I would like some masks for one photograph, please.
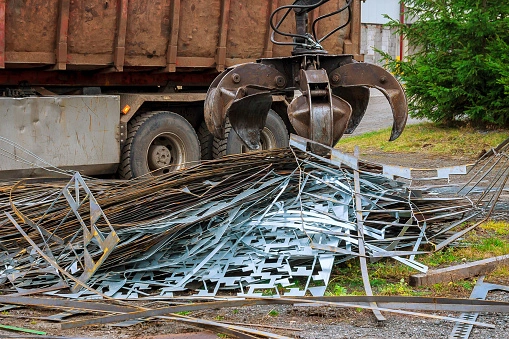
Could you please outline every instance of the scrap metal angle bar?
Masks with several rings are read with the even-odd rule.
[[[63,188],[63,193],[69,205],[73,211],[76,217],[82,226],[83,236],[83,255],[84,259],[83,272],[78,279],[84,283],[89,280],[107,258],[120,240],[103,211],[95,199],[92,193],[79,173],[80,172],[76,172],[70,182]],[[79,213],[78,209],[82,203],[82,201],[88,198],[89,202],[90,225],[90,232]],[[95,262],[87,249],[87,245],[95,238],[95,242],[103,252],[99,259]],[[96,223],[102,216],[111,232],[105,237],[96,225]],[[87,195],[80,201],[80,189],[84,190]],[[76,292],[80,289],[81,285],[76,285],[71,288],[71,291]],[[74,182],[74,197],[70,194],[69,189]]]
[[[358,250],[360,255],[359,258],[362,278],[366,295],[373,295],[370,283],[369,275],[367,267],[367,261],[365,255],[366,255],[364,239],[363,222],[363,217],[361,196],[360,187],[360,178],[359,171],[355,169],[354,174],[355,206],[355,210],[357,222],[358,242]],[[370,303],[371,308],[374,314],[378,321],[382,321],[387,320],[382,314],[375,303]],[[356,158],[358,158],[359,150],[356,146],[354,154]]]
[[[451,305],[454,310],[459,304],[474,309],[485,309],[485,307],[496,307],[500,310],[509,311],[509,303],[479,300],[461,299],[418,297],[378,296],[347,296],[345,297],[314,297],[292,298],[257,298],[238,300],[224,301],[173,306],[163,308],[140,311],[71,322],[65,322],[61,324],[61,329],[67,329],[96,324],[104,324],[117,322],[140,318],[156,317],[178,312],[193,311],[226,307],[237,307],[253,305],[294,304],[304,303],[315,305],[322,305],[354,308],[358,307],[366,309],[372,309],[374,308],[361,303],[381,302],[390,303],[394,300],[395,303],[402,303],[413,302],[416,304],[428,304],[431,308],[435,305],[440,305],[444,306]],[[444,317],[392,309],[393,308],[385,308],[381,310],[395,313],[433,318],[457,322],[457,318]],[[493,324],[475,323],[485,327],[494,328]],[[462,321],[466,323],[472,323],[469,321]]]
[[[42,298],[26,297],[14,295],[0,295],[0,303],[5,304],[23,305],[36,307],[55,308],[62,308],[77,309],[87,311],[92,311],[108,313],[122,313],[137,310],[139,309],[135,307],[125,306],[118,306],[105,303],[100,303],[77,301],[65,299],[47,298]]]
[[[372,301],[369,306],[357,304],[353,304],[338,302],[312,301],[309,301],[309,302],[318,304],[324,306],[346,307],[353,308],[358,308],[381,312],[387,312],[415,316],[434,319],[437,319],[454,322],[460,322],[493,329],[496,328],[493,324],[481,323],[467,320],[435,315],[428,314],[401,310],[391,309],[371,306]],[[303,301],[298,299],[285,298],[286,301],[292,301],[295,303]]]
[[[91,292],[100,296],[106,299],[114,299],[96,290],[82,282],[60,267],[56,262],[46,255],[24,231],[21,227],[7,211],[5,214],[14,225],[21,234],[40,255],[53,267],[69,279],[73,281],[77,284],[85,288]]]
[[[194,318],[186,316],[168,316],[170,317],[159,316],[159,318],[169,320],[188,323],[203,328],[212,329],[218,331],[222,333],[231,334],[238,338],[257,338],[260,336],[276,339],[290,339],[292,338],[267,332],[253,329],[237,325],[226,324],[208,320]],[[64,325],[69,323],[64,323],[60,326],[65,329]]]
[[[237,338],[243,339],[246,338],[251,338],[256,339],[260,336],[273,339],[293,339],[289,337],[263,331],[253,329],[237,325],[234,325],[217,322],[201,319],[193,318],[185,316],[176,316],[172,317],[163,317],[163,319],[172,320],[179,322],[184,322],[192,324],[198,327],[213,329],[222,333],[234,335]]]

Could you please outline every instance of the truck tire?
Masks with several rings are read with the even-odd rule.
[[[157,175],[169,173],[200,162],[200,145],[196,132],[190,123],[184,118],[176,113],[161,111],[144,113],[132,119],[128,124],[128,133],[125,145],[123,146],[118,174],[122,179],[130,179],[148,174]]]
[[[201,159],[204,160],[212,160],[213,158],[213,145],[214,137],[209,131],[205,121],[203,121],[200,125],[198,129],[198,136],[201,148]]]
[[[271,109],[268,114],[265,127],[261,132],[260,138],[261,148],[263,150],[288,147],[289,143],[289,135],[285,123],[275,111]],[[227,119],[225,129],[225,139],[214,138],[213,149],[213,155],[214,159],[220,158],[226,155],[244,153],[248,152],[248,149],[241,140],[237,134],[232,128],[228,120]]]

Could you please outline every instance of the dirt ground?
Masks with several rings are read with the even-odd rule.
[[[296,307],[276,305],[221,309],[193,312],[189,316],[216,321],[240,324],[249,327],[294,338],[366,338],[431,339],[448,337],[455,324],[445,321],[390,314],[385,314],[388,320],[381,323],[376,321],[371,312],[365,310],[327,307]],[[202,330],[172,321],[157,320],[145,322],[128,327],[117,327],[112,325],[92,326],[61,331],[59,322],[51,322],[39,319],[59,312],[26,307],[0,312],[0,324],[22,327],[46,332],[48,336],[61,336],[75,338],[148,338],[179,333],[194,332]],[[430,168],[457,165],[471,162],[475,159],[401,156],[397,154],[371,154],[363,154],[362,158],[375,162],[419,168]],[[509,331],[509,314],[489,314],[480,316],[478,320],[497,325],[497,329],[493,330],[475,328],[470,338],[506,338]],[[168,306],[168,303],[159,301],[148,303],[132,302],[133,305],[153,308]],[[0,330],[0,338],[14,337],[21,338],[21,333]],[[509,301],[509,293],[495,293],[489,297],[496,300]],[[85,319],[93,315],[79,314],[66,319],[66,321]],[[509,284],[509,279],[501,278],[493,283]],[[443,316],[458,316],[458,313],[438,313]],[[466,295],[457,295],[457,297],[469,297]]]

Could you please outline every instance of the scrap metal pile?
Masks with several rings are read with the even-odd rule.
[[[150,295],[171,296],[187,290],[198,296],[215,296],[220,290],[231,289],[241,296],[282,295],[286,296],[323,295],[335,263],[359,256],[364,271],[366,259],[392,258],[424,273],[428,269],[414,258],[425,243],[440,249],[466,233],[463,222],[474,218],[481,219],[491,213],[509,177],[507,143],[491,151],[470,170],[470,180],[455,197],[440,197],[430,190],[411,189],[411,180],[395,180],[394,176],[415,179],[412,170],[364,162],[333,149],[329,149],[329,156],[321,157],[306,151],[310,141],[295,137],[290,148],[228,157],[202,164],[185,171],[126,182],[83,179],[78,173],[66,184],[61,181],[24,180],[15,184],[5,183],[0,189],[0,208],[5,211],[0,220],[0,238],[2,269],[0,277],[4,289],[24,293],[35,291],[77,298],[136,298]],[[467,166],[435,170],[435,179],[447,179],[452,174],[467,173]]]

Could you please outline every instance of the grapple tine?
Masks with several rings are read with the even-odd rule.
[[[391,134],[390,141],[397,139],[403,131],[407,121],[408,113],[406,97],[403,89],[394,76],[381,67],[367,63],[351,63],[342,66],[331,72],[330,77],[338,80],[331,83],[335,87],[349,87],[356,86],[373,87],[378,89],[385,95],[389,102],[392,110],[394,121]]]
[[[218,90],[218,86],[220,82],[232,69],[227,69],[218,75],[209,87],[204,104],[204,119],[209,130],[215,137],[220,138],[224,138],[225,104],[220,91]]]
[[[349,134],[353,133],[363,118],[367,109],[370,97],[370,92],[369,88],[363,87],[337,87],[333,89],[332,93],[337,96],[341,98],[349,103],[352,109],[352,113],[346,129],[344,133]]]
[[[266,122],[267,116],[272,104],[272,97],[271,93],[267,91],[254,94],[237,99],[234,100],[229,108],[227,113],[232,127],[241,139],[251,150],[255,150],[259,149],[260,136],[260,132],[264,127]]]
[[[210,86],[205,100],[204,115],[208,129],[215,137],[224,138],[224,129],[227,116],[232,114],[236,117],[230,117],[230,122],[237,133],[250,149],[259,143],[259,130],[257,139],[251,139],[251,134],[255,132],[251,129],[259,125],[261,118],[264,123],[272,102],[269,91],[285,89],[287,82],[286,76],[273,67],[259,63],[247,63],[230,68],[219,75]],[[244,113],[251,116],[246,118],[246,122],[240,122]],[[266,109],[262,114],[256,104],[262,105]],[[245,126],[248,130],[242,131]],[[263,124],[259,129],[263,129]],[[243,107],[245,105],[251,108]]]

